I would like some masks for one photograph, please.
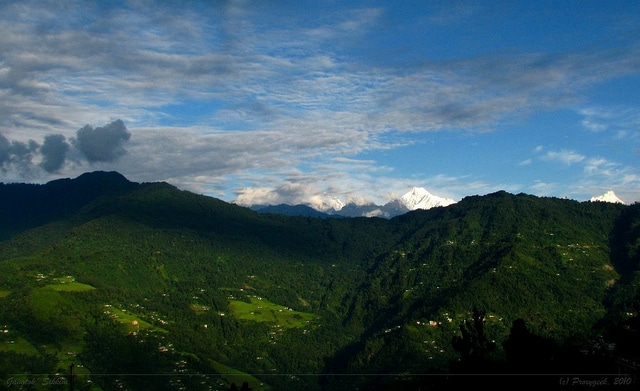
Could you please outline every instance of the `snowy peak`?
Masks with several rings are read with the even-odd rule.
[[[391,218],[418,209],[430,209],[436,207],[442,207],[457,203],[454,200],[437,196],[430,193],[423,187],[414,187],[401,197],[393,199],[383,205],[378,205],[374,203],[354,202],[345,203],[336,198],[329,197],[325,195],[313,197],[304,204],[292,205],[283,204],[279,205],[258,204],[250,207],[254,210],[265,213],[278,213],[287,215],[306,216],[316,215],[311,211],[317,211],[323,217],[370,217]]]
[[[342,209],[346,204],[337,198],[335,197],[331,199],[331,203],[330,204],[332,209],[338,211]]]
[[[617,203],[624,204],[624,202],[614,193],[615,192],[611,190],[609,191],[608,191],[604,194],[599,196],[595,196],[591,198],[590,202],[604,202]]]
[[[400,198],[408,210],[425,209],[442,206],[447,206],[455,203],[455,200],[440,197],[432,194],[422,187],[414,187]]]

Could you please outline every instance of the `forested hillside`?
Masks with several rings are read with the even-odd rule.
[[[116,173],[97,172],[44,185],[0,184],[0,374],[0,389],[10,386],[8,381],[28,381],[38,376],[34,389],[68,388],[71,380],[75,389],[151,389],[228,390],[244,384],[254,390],[416,389],[421,386],[455,385],[474,373],[496,373],[503,382],[514,380],[507,374],[537,374],[534,380],[549,386],[557,385],[562,374],[616,374],[624,386],[637,385],[640,306],[640,205],[615,205],[500,193],[468,197],[446,208],[410,212],[392,219],[364,218],[331,219],[263,214],[209,197],[181,191],[165,183],[133,183]],[[67,377],[72,364],[74,377]]]

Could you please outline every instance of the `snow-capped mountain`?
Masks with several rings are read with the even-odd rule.
[[[265,213],[276,213],[299,216],[302,215],[307,216],[316,215],[312,211],[322,213],[323,217],[374,217],[391,218],[418,209],[430,209],[436,207],[444,207],[455,203],[454,200],[437,196],[430,193],[423,187],[413,187],[410,191],[398,198],[392,200],[383,205],[378,205],[374,203],[367,203],[363,204],[350,202],[345,204],[336,198],[327,199],[323,198],[321,203],[317,199],[305,205],[286,205],[282,204],[274,206],[266,205],[255,205],[250,208]]]
[[[422,187],[414,187],[400,198],[406,208],[410,210],[423,209],[428,209],[441,206],[447,206],[455,203],[454,199],[443,198],[432,194]]]
[[[623,202],[612,190],[610,190],[603,194],[604,195],[596,196],[592,197],[590,201],[593,202],[599,202],[597,201],[604,202],[617,203],[624,204],[624,200]]]
[[[358,205],[350,203],[345,205],[342,209],[332,211],[331,215],[338,215],[348,217],[356,217],[360,216],[369,217],[377,217],[390,218],[411,211],[419,209],[430,209],[436,207],[447,206],[455,203],[454,200],[437,196],[430,193],[423,187],[413,187],[410,191],[398,198],[392,200],[383,205],[370,204]]]

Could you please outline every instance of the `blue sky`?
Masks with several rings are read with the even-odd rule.
[[[640,4],[636,1],[402,1],[139,1],[126,2],[0,1],[0,182],[42,182],[95,170],[117,170],[133,181],[165,181],[184,189],[242,204],[306,203],[320,208],[334,201],[383,203],[420,185],[434,194],[455,199],[502,190],[584,200],[612,189],[627,203],[640,201]]]

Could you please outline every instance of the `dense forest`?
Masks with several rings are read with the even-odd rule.
[[[221,390],[408,390],[467,384],[524,382],[549,387],[570,385],[574,388],[600,386],[637,387],[640,359],[640,206],[568,200],[502,192],[465,198],[452,206],[410,212],[392,219],[296,217],[257,212],[210,197],[185,192],[165,183],[134,183],[115,172],[96,172],[41,185],[0,183],[0,389],[148,390],[152,389]]]

